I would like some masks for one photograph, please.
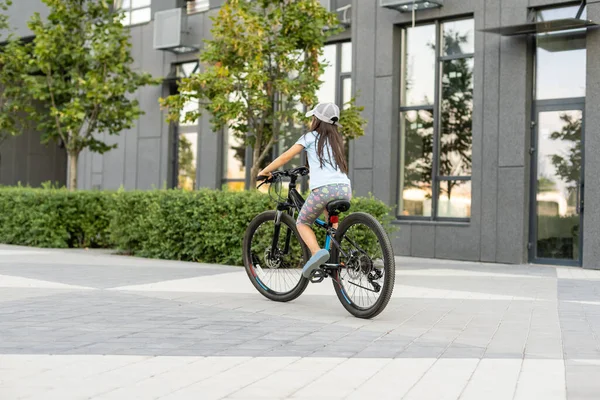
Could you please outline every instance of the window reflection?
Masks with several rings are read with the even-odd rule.
[[[400,199],[399,216],[412,216],[468,219],[471,215],[471,184],[474,42],[474,19],[467,19],[426,25],[405,29],[404,70],[401,125]],[[434,111],[439,111],[439,120],[433,121]],[[432,187],[438,195],[434,199]],[[436,85],[441,89],[435,92]],[[440,36],[436,39],[438,28]]]
[[[321,85],[316,94],[319,102],[336,102],[336,77],[337,45],[333,44],[331,45],[325,45],[323,54],[320,58],[320,62],[329,64],[325,68],[324,72],[320,79]]]
[[[197,119],[193,121],[186,121],[186,115],[189,111],[190,112],[198,111],[199,107],[199,104],[197,99],[191,99],[185,102],[182,112],[180,114],[180,120],[179,122],[180,126],[193,126],[198,124],[198,120]]]
[[[578,241],[580,219],[578,210],[582,161],[582,112],[577,110],[571,111],[545,112],[539,114],[537,177],[537,257],[545,258],[578,259],[579,239]]]
[[[352,82],[351,78],[344,78],[342,84],[342,97],[343,108],[347,108],[351,105],[348,104],[350,101],[352,97]]]
[[[140,24],[145,23],[150,21],[152,17],[151,6],[151,0],[123,0],[120,4],[120,8],[122,16],[122,23],[126,26]]]
[[[185,190],[191,191],[196,188],[197,155],[198,137],[198,133],[185,133],[179,135],[178,150],[178,165],[179,169],[178,178],[178,187]]]
[[[475,61],[471,58],[447,61],[443,62],[442,71],[442,90],[440,150],[439,173],[444,176],[471,176],[472,140],[473,85],[473,66]]]
[[[580,7],[578,4],[573,6],[552,8],[542,9],[536,12],[536,18],[538,22],[546,22],[560,19],[569,18],[575,18]],[[587,8],[584,8],[583,12],[580,18],[585,20],[587,17]]]
[[[306,125],[301,121],[297,121],[289,120],[285,126],[281,130],[281,135],[277,144],[278,148],[278,154],[281,154],[286,151],[295,144],[302,134],[304,134],[306,130]],[[283,169],[289,169],[301,166],[301,153],[293,158],[291,161],[284,165]],[[289,109],[292,108],[301,108],[302,106],[299,100],[291,99],[287,102],[284,102],[284,107]]]
[[[435,24],[406,29],[405,74],[404,81],[404,96],[402,96],[402,102],[404,106],[423,105],[428,105],[433,104],[434,100],[435,74]]]
[[[438,199],[438,217],[455,218],[470,218],[471,214],[471,181],[463,181],[450,180],[446,181],[440,181]]]
[[[224,143],[223,147],[224,151],[223,158],[223,178],[226,183],[231,189],[242,190],[244,189],[245,172],[245,152],[246,148],[243,139],[236,135],[233,130],[227,129],[224,135]],[[231,180],[238,180],[238,182],[227,182]]]
[[[567,98],[584,97],[586,93],[586,62],[585,31],[584,33],[557,36],[552,34],[538,35],[537,39],[536,74],[536,100]]]
[[[346,42],[341,45],[341,72],[343,73],[347,73],[352,71],[352,46],[351,42]]]
[[[474,27],[473,20],[469,19],[470,20],[462,20],[443,23],[443,35],[442,35],[444,55],[448,56],[474,53]]]
[[[536,99],[540,100],[585,97],[586,91],[586,60],[587,56],[586,45],[586,29],[562,31],[537,35],[536,70]],[[575,18],[580,6],[572,6],[539,10],[537,14],[537,21],[549,21],[564,18]],[[581,17],[586,19],[586,8]]]
[[[433,111],[422,110],[405,112],[401,117],[401,122],[404,135],[403,134],[401,169],[402,187],[400,211],[400,215],[409,216],[431,216],[431,191],[433,152]]]

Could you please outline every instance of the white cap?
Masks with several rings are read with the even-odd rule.
[[[340,112],[339,108],[336,104],[332,103],[319,103],[318,105],[308,112],[306,113],[306,117],[314,116],[321,121],[341,127],[341,126],[338,122],[340,118]]]

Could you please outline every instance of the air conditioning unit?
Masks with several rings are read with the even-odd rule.
[[[176,8],[155,13],[154,30],[154,49],[159,50],[168,51],[179,54],[189,53],[198,51],[198,47],[193,42],[191,32],[187,27],[187,14],[185,8]]]
[[[402,12],[411,12],[414,10],[419,10],[435,8],[442,7],[445,0],[380,0],[380,6],[383,7],[393,9]]]

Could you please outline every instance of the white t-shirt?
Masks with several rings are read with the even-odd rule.
[[[331,146],[326,141],[323,151],[323,166],[321,168],[317,152],[318,150],[318,134],[316,131],[307,133],[301,137],[296,143],[301,145],[306,149],[310,170],[310,190],[324,186],[334,184],[351,184],[347,175],[339,169],[335,160]]]

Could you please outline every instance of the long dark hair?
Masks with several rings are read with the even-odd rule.
[[[334,159],[337,166],[341,171],[347,174],[348,172],[348,167],[345,155],[345,150],[343,138],[339,132],[337,126],[322,121],[314,117],[313,118],[310,129],[317,132],[319,136],[317,144],[317,154],[321,169],[325,163],[332,163],[328,160]],[[328,142],[334,155],[329,154],[329,149],[325,146]],[[324,152],[325,148],[327,152],[327,157],[324,157]]]

